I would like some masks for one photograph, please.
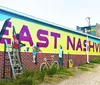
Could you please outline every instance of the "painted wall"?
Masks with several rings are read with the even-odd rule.
[[[14,14],[14,13],[3,10],[0,9],[0,22],[2,23],[5,20],[9,19],[9,20],[7,23],[6,21],[7,25],[5,32],[3,34],[2,39],[0,39],[0,51],[4,51],[4,39],[8,39],[7,40],[10,45],[12,41],[12,26],[14,26],[17,33],[20,33],[20,38],[21,42],[25,43],[26,45],[26,47],[23,47],[21,50],[23,52],[25,51],[23,50],[27,47],[29,47],[29,52],[32,52],[32,47],[34,44],[38,44],[43,53],[58,53],[59,47],[61,44],[63,48],[65,54],[68,54],[68,52],[72,54],[85,55],[86,53],[86,45],[87,35],[73,31],[69,30],[69,28],[65,28],[54,25],[47,23],[43,22],[33,19],[20,15]],[[100,55],[100,40],[96,38],[90,36],[88,40],[89,40],[89,54],[92,55]],[[1,28],[0,28],[1,30],[3,29]],[[1,26],[2,28],[2,25]]]
[[[86,63],[86,47],[88,47],[89,53],[88,51],[89,57],[89,59],[92,59],[96,57],[100,57],[100,39],[86,34],[71,30],[69,28],[63,27],[56,25],[51,24],[42,20],[39,20],[18,12],[12,11],[8,9],[2,9],[0,7],[0,71],[0,79],[3,75],[4,59],[4,42],[5,38],[7,40],[10,45],[12,41],[12,26],[14,26],[17,33],[20,33],[20,38],[21,42],[26,44],[26,47],[22,47],[21,52],[22,52],[21,54],[23,69],[26,70],[24,69],[30,70],[39,69],[40,65],[44,60],[42,60],[46,57],[51,57],[49,56],[54,55],[58,58],[59,46],[62,45],[64,53],[63,58],[63,67],[68,67],[68,53],[69,53],[71,58],[73,61],[74,66],[81,65],[79,64]],[[34,64],[32,61],[32,47],[34,44],[38,44],[42,52],[37,54],[37,64]],[[5,73],[6,71],[5,77],[10,77],[11,75],[11,68],[9,62],[8,56],[8,54],[6,54],[6,58],[5,60],[8,60],[4,63],[8,65],[5,68]],[[29,47],[29,52],[24,52],[24,49],[27,47]],[[89,41],[88,46],[86,46],[87,40]],[[2,28],[6,30],[4,30],[2,32]],[[88,40],[87,38],[88,35]]]

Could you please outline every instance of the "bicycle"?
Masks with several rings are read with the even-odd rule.
[[[45,62],[41,63],[40,67],[40,71],[47,70],[50,68],[54,67],[53,66],[57,68],[58,69],[59,69],[59,65],[58,61],[54,59],[54,54],[53,56],[52,54],[51,59],[49,58],[48,60],[45,56],[44,61]],[[49,63],[50,60],[51,63]]]

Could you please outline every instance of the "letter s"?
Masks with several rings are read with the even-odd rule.
[[[39,29],[37,33],[37,38],[41,41],[43,42],[37,42],[37,45],[40,47],[47,47],[49,43],[49,41],[47,37],[45,36],[48,35],[48,31],[40,29]]]

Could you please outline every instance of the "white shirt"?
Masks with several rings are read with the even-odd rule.
[[[63,52],[63,50],[61,49],[59,49],[59,58],[62,58]]]

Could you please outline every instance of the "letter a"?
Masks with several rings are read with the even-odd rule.
[[[20,40],[23,41],[29,42],[30,46],[34,45],[33,44],[33,42],[29,31],[27,26],[23,25],[23,26],[20,32]]]

